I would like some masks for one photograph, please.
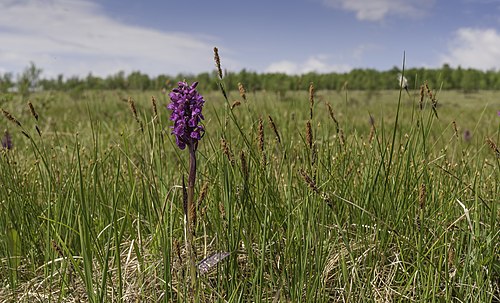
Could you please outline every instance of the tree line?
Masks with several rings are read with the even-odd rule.
[[[138,71],[127,74],[122,71],[106,77],[95,76],[90,73],[85,77],[74,76],[66,78],[61,74],[54,78],[44,78],[42,69],[31,63],[24,71],[15,78],[12,73],[0,74],[0,93],[17,92],[25,94],[38,90],[75,91],[90,89],[121,90],[170,90],[180,80],[199,81],[199,90],[218,90],[217,71],[196,74],[162,75],[152,77]],[[346,87],[355,90],[371,90],[393,89],[398,87],[398,75],[402,72],[400,68],[394,66],[391,70],[381,71],[373,69],[354,69],[345,73],[318,73],[312,72],[300,75],[289,75],[282,73],[259,73],[244,69],[238,72],[225,71],[224,76],[224,82],[228,90],[234,90],[238,88],[238,83],[242,83],[248,91],[257,91],[262,90],[283,92],[291,90],[306,90],[312,81],[317,89],[340,90]],[[500,71],[491,70],[485,71],[469,68],[452,68],[448,63],[439,68],[410,68],[404,71],[409,84],[409,89],[419,89],[425,80],[432,88],[455,89],[471,92],[479,90],[500,90]]]

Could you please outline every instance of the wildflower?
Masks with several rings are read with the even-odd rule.
[[[470,130],[465,130],[463,135],[464,141],[469,142],[472,140],[472,132],[471,134]]]
[[[185,149],[187,145],[189,152],[189,172],[187,188],[186,188],[183,177],[183,195],[185,222],[186,248],[189,258],[191,281],[191,289],[196,288],[197,270],[195,260],[194,239],[196,216],[196,207],[194,197],[194,191],[197,167],[196,162],[196,153],[198,142],[204,133],[204,128],[200,123],[204,118],[202,114],[202,108],[205,102],[204,98],[196,91],[197,81],[190,85],[185,82],[178,82],[178,87],[173,89],[169,96],[172,102],[166,107],[173,112],[169,119],[175,123],[172,127],[172,132],[176,137],[176,143],[181,150]]]
[[[5,129],[4,135],[1,140],[2,148],[7,150],[11,150],[13,147],[12,139],[8,131],[6,130]]]
[[[169,96],[172,102],[166,107],[173,112],[169,120],[174,121],[174,126],[172,126],[172,132],[176,137],[176,143],[180,149],[185,149],[186,146],[193,146],[196,150],[197,143],[201,138],[204,133],[204,127],[200,123],[204,118],[202,114],[202,108],[205,102],[204,98],[196,91],[197,81],[190,85],[185,82],[179,82],[178,87],[173,89]]]

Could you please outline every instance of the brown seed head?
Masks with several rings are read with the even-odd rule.
[[[420,87],[420,96],[419,107],[421,111],[423,108],[425,92],[425,87],[426,86],[422,85]]]
[[[244,179],[246,181],[248,180],[249,174],[248,166],[245,154],[243,150],[240,153],[240,157],[241,167]]]
[[[225,221],[226,213],[225,208],[223,203],[221,201],[219,204],[219,211],[221,215],[221,216]]]
[[[52,247],[57,253],[61,258],[64,258],[64,254],[62,249],[60,247],[55,240],[53,240],[51,241]]]
[[[330,104],[326,102],[330,116],[334,122],[336,127],[336,132],[339,133],[340,127],[339,129],[339,124],[335,116],[332,108]]]
[[[36,120],[37,122],[38,120],[38,115],[35,110],[32,103],[31,102],[30,100],[28,103],[28,104],[30,111],[32,115]]]
[[[214,59],[215,63],[218,73],[219,79],[222,80],[223,76],[220,59],[218,52],[218,48],[216,47],[214,47]]]
[[[201,205],[203,201],[206,197],[208,191],[208,187],[209,183],[207,182],[205,182],[202,187],[197,203],[197,207],[198,209]]]
[[[370,144],[373,140],[375,133],[375,124],[372,124],[370,128],[370,132],[368,141],[369,141]]]
[[[221,147],[223,151],[223,152],[226,156],[230,162],[231,166],[234,166],[235,163],[234,158],[230,149],[225,139],[223,138],[221,138]]]
[[[310,120],[308,120],[306,124],[306,143],[311,150],[313,141],[312,129]]]
[[[137,120],[138,118],[137,112],[134,101],[133,100],[130,96],[128,99],[128,103],[131,110],[135,119]]]
[[[455,257],[455,252],[453,246],[453,242],[451,242],[448,251],[448,256],[447,260],[448,266],[451,270],[453,268],[455,261],[454,263]]]
[[[8,112],[6,110],[2,109],[3,115],[10,121],[14,123],[20,127],[22,127],[21,123],[14,117]]]
[[[132,98],[130,96],[128,99],[128,103],[131,110],[133,114],[133,116],[136,121],[140,127],[141,129],[141,131],[143,131],[143,127],[142,124],[139,119],[138,116],[135,104]]]
[[[237,100],[233,102],[230,108],[232,110],[236,107],[242,104],[241,103],[241,102]]]
[[[280,136],[278,132],[277,128],[273,120],[270,115],[268,117],[269,123],[275,134],[277,142],[280,144],[281,142]]]
[[[318,155],[316,143],[314,143],[312,144],[311,155],[311,165],[314,167],[317,162]]]
[[[458,139],[458,131],[457,126],[455,121],[453,121],[452,124],[454,132],[454,136]]]
[[[153,95],[151,98],[153,110],[154,116],[155,118],[158,117],[157,104],[156,98]]]
[[[314,86],[313,82],[311,82],[309,88],[309,92],[310,110],[310,118],[312,121],[313,115],[314,97]]]
[[[428,85],[427,80],[425,83],[425,87],[427,91],[427,94],[429,98],[430,99],[432,104],[432,109],[434,114],[438,119],[437,108],[438,101],[435,96],[430,89]]]
[[[182,258],[181,250],[179,241],[177,239],[173,239],[173,241],[174,251],[175,251],[180,263],[182,264],[183,259]]]
[[[426,200],[426,187],[424,183],[422,183],[419,192],[419,203],[420,209],[424,209]]]
[[[339,139],[342,146],[346,145],[345,144],[345,140],[344,133],[342,129],[340,129],[339,132]]]
[[[500,157],[500,151],[495,143],[492,139],[488,138],[487,137],[486,141],[490,148],[496,155],[498,157]]]
[[[245,88],[242,83],[239,82],[238,84],[238,88],[241,98],[246,101],[246,92]]]
[[[424,83],[427,94],[430,99],[433,99],[433,95],[432,92],[429,87],[427,81],[424,82],[426,83]]]
[[[299,169],[299,172],[302,177],[304,181],[309,187],[312,191],[318,194],[320,194],[320,192],[316,184],[312,178],[302,169]]]

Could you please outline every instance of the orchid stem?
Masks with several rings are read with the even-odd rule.
[[[190,168],[189,172],[187,192],[187,211],[186,215],[187,245],[187,250],[189,258],[190,267],[191,283],[192,289],[195,290],[197,283],[197,276],[195,259],[194,244],[194,231],[196,216],[196,212],[194,202],[194,190],[196,175],[196,144],[188,144],[190,158],[189,156],[189,160]]]

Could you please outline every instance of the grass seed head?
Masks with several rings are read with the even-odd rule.
[[[249,174],[248,165],[244,151],[242,150],[240,153],[240,157],[241,167],[243,175],[245,181],[248,181]]]
[[[214,47],[214,59],[215,63],[218,73],[219,79],[222,80],[223,76],[220,59],[217,47]]]
[[[369,143],[372,143],[375,133],[375,126],[373,123],[370,128],[370,132],[368,140]]]
[[[316,165],[318,156],[317,146],[315,142],[313,142],[311,152],[311,165],[314,167]]]
[[[21,123],[7,111],[3,109],[2,108],[3,115],[10,121],[14,123],[20,127],[22,127]]]
[[[175,251],[180,263],[182,264],[183,260],[181,250],[180,244],[178,240],[177,239],[173,239],[173,241],[174,251]]]
[[[306,142],[310,150],[312,147],[313,139],[311,123],[309,119],[306,124]]]
[[[338,121],[335,116],[334,112],[330,104],[328,103],[326,103],[328,108],[329,114],[330,116],[334,122],[336,127],[336,132],[339,133],[339,129],[340,130]]]
[[[500,151],[495,143],[492,139],[488,138],[487,137],[486,142],[489,146],[492,151],[494,152],[497,157],[500,157]]]
[[[342,146],[346,145],[345,144],[345,140],[344,133],[342,129],[340,129],[338,135],[339,133],[339,139]]]
[[[233,102],[230,108],[232,110],[236,107],[241,105],[241,102],[237,100]]]
[[[244,101],[248,100],[246,98],[246,92],[245,88],[241,82],[238,82],[238,89],[241,97]]]
[[[420,110],[423,110],[424,99],[425,95],[425,87],[426,86],[422,85],[420,87],[420,95],[419,106]]]
[[[280,144],[281,142],[280,136],[278,132],[277,128],[271,116],[269,115],[268,117],[269,123],[275,134],[277,142]]]
[[[231,166],[234,166],[235,162],[233,155],[225,139],[223,138],[222,137],[220,141],[221,143],[221,147],[223,151],[223,152],[226,156],[230,162]]]
[[[32,115],[35,119],[37,121],[38,121],[38,117],[39,117],[37,113],[34,108],[33,104],[32,104],[30,100],[28,103],[28,106]]]
[[[156,98],[153,95],[151,98],[153,111],[154,115],[154,118],[158,117],[157,104]]]
[[[135,104],[135,103],[131,97],[128,98],[128,103],[131,110],[134,118],[138,125],[140,126],[141,132],[143,132],[143,126],[138,116],[137,111]]]
[[[426,200],[426,187],[424,183],[422,183],[420,187],[419,194],[419,203],[420,209],[424,209]]]
[[[458,131],[457,126],[455,121],[453,121],[452,124],[454,132],[454,136],[458,139]]]
[[[197,208],[200,208],[201,205],[204,200],[205,199],[208,192],[208,187],[209,183],[207,182],[206,181],[203,185],[197,201]]]
[[[302,177],[304,181],[312,191],[318,194],[320,194],[320,192],[315,182],[314,181],[303,169],[299,169],[299,173]]]

